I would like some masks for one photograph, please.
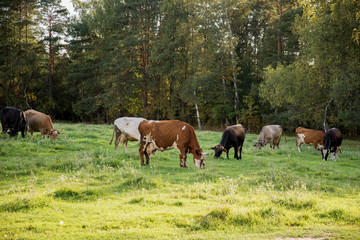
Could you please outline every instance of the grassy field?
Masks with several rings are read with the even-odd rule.
[[[300,154],[295,145],[295,137],[289,136],[287,145],[282,139],[279,150],[270,150],[269,145],[259,150],[252,146],[259,136],[252,134],[246,135],[242,161],[233,159],[233,150],[229,150],[231,158],[227,160],[224,153],[219,160],[208,155],[205,170],[195,169],[192,160],[192,155],[188,155],[188,169],[180,168],[177,150],[158,152],[151,158],[149,166],[141,167],[138,151],[139,144],[135,142],[128,143],[129,154],[120,145],[118,154],[114,155],[114,145],[109,145],[113,127],[108,125],[65,124],[55,123],[55,127],[63,131],[57,141],[43,140],[38,132],[33,138],[28,134],[24,139],[20,137],[10,139],[7,135],[0,135],[0,239],[275,239],[360,239],[360,141],[344,140],[339,161],[322,162],[320,152],[312,150],[312,146],[303,146]],[[220,141],[222,132],[196,131],[201,147],[206,151],[211,152],[210,148]]]

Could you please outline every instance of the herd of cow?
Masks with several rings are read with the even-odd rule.
[[[142,118],[128,117],[123,117],[115,120],[113,134],[110,143],[111,146],[115,133],[115,153],[117,153],[119,141],[123,144],[125,150],[127,153],[127,141],[139,141],[140,145],[139,152],[141,161],[141,165],[149,165],[150,156],[157,150],[162,151],[173,148],[178,149],[181,167],[187,168],[186,158],[188,153],[193,154],[193,161],[196,168],[205,168],[205,155],[211,155],[204,152],[200,146],[194,130],[192,126],[184,122],[177,120],[154,121]],[[20,130],[23,138],[26,131],[30,131],[31,135],[35,132],[41,132],[43,138],[48,135],[54,142],[60,133],[59,130],[54,129],[50,116],[34,110],[28,110],[24,112],[19,109],[11,107],[6,107],[0,110],[0,118],[2,126],[2,132],[7,133],[11,136],[16,136]],[[341,152],[340,146],[342,142],[342,137],[339,129],[333,128],[326,131],[315,130],[298,127],[296,130],[296,143],[299,153],[301,144],[313,144],[314,149],[320,148],[323,160],[327,161],[329,153],[333,153],[330,160],[335,160],[337,152]],[[227,154],[229,160],[229,150],[233,147],[235,152],[234,158],[240,160],[243,145],[245,138],[245,128],[240,124],[226,127],[223,133],[220,143],[211,148],[215,151],[215,158],[219,158],[223,151]],[[282,134],[287,142],[286,138],[280,125],[268,125],[263,127],[260,133],[258,142],[253,145],[258,148],[264,147],[268,142],[271,149],[278,148]]]

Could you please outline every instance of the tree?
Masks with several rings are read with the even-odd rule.
[[[51,105],[53,104],[53,87],[54,55],[59,53],[63,47],[63,43],[60,41],[63,37],[67,20],[68,11],[60,5],[60,0],[41,0],[39,4],[40,4],[40,11],[44,12],[44,15],[39,15],[39,20],[44,24],[45,28],[43,31],[43,37],[42,41],[47,45],[48,63],[48,92],[49,100]],[[53,106],[48,107],[53,110]]]
[[[303,1],[302,6],[304,10],[304,15],[298,19],[298,27],[301,45],[301,54],[294,63],[288,66],[278,65],[276,69],[268,68],[265,73],[265,81],[261,91],[263,98],[270,102],[273,107],[281,111],[290,113],[295,122],[302,124],[307,124],[313,127],[319,127],[323,125],[325,115],[326,126],[335,126],[347,129],[346,133],[355,135],[359,128],[359,124],[357,120],[359,116],[360,85],[358,80],[360,73],[359,67],[360,51],[359,45],[353,37],[353,32],[356,27],[356,14],[359,10],[359,5],[353,1],[335,1],[331,2],[323,1],[319,3]]]

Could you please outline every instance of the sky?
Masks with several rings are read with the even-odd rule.
[[[71,2],[71,0],[61,0],[61,4],[66,7],[67,7],[67,8],[71,15],[75,15],[75,12],[73,6]]]

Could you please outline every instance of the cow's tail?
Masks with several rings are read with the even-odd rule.
[[[116,130],[115,131],[116,126],[114,124],[113,134],[111,139],[109,145],[111,145],[113,141],[114,134]]]
[[[285,143],[287,143],[287,141],[286,137],[284,133],[284,132],[283,130],[282,135],[283,135],[285,139]]]

